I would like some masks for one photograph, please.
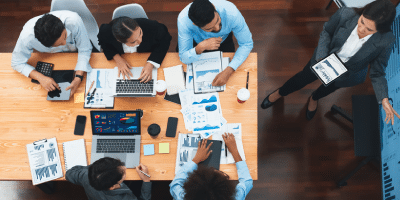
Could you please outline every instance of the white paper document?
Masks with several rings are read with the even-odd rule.
[[[182,65],[178,65],[176,66],[165,68],[163,68],[165,79],[165,81],[167,85],[167,94],[170,95],[178,94],[179,92],[180,91],[185,89],[185,83],[183,69]]]
[[[228,164],[235,163],[234,159],[231,153],[227,150],[225,150],[225,143],[222,137],[222,134],[227,133],[231,133],[234,135],[237,147],[237,148],[242,159],[242,160],[246,160],[245,157],[242,140],[242,134],[241,123],[236,123],[230,124],[228,123],[221,127],[221,131],[213,135],[211,139],[216,140],[222,141],[221,156],[221,164]]]
[[[222,51],[216,51],[214,52],[202,53],[200,57],[197,61],[192,63],[193,72],[194,90],[195,93],[203,93],[220,91],[224,91],[226,86],[212,86],[212,83],[215,77],[223,70],[222,55]]]
[[[27,144],[26,146],[28,154],[29,161],[32,178],[33,185],[36,185],[63,177],[63,175],[57,143],[56,138],[50,138],[52,139],[43,140],[35,142],[31,144]]]
[[[311,67],[316,74],[324,84],[325,85],[327,85],[340,76],[346,72],[347,70],[346,68],[340,60],[335,54],[331,54],[331,55],[320,61],[316,64]]]
[[[200,135],[196,134],[189,134],[179,133],[178,140],[177,153],[175,170],[175,174],[177,174],[180,170],[183,165],[193,159],[197,152],[198,146],[198,142],[202,139]]]
[[[92,71],[87,74],[87,79],[85,88],[85,97],[84,108],[113,108],[114,106],[113,85],[116,79],[114,69],[92,69]],[[89,103],[88,104],[88,100],[91,94],[96,87],[96,91]],[[89,90],[90,86],[94,81],[94,83],[91,89]],[[89,92],[89,94],[87,97],[86,94]]]

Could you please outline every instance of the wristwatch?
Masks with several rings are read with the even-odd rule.
[[[76,73],[75,77],[77,77],[81,79],[81,82],[83,80],[83,76],[81,75],[77,75]]]

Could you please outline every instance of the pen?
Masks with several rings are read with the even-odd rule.
[[[86,97],[89,95],[90,91],[91,90],[93,86],[95,81],[94,80],[88,90],[87,95],[86,93]]]
[[[94,97],[95,92],[97,88],[95,88],[89,98],[87,104],[89,104],[91,99]]]
[[[247,78],[246,85],[246,89],[248,89],[249,76],[249,72],[247,72]]]
[[[225,155],[227,158],[227,147],[225,143]]]
[[[145,175],[150,178],[151,176],[139,169],[139,171]]]

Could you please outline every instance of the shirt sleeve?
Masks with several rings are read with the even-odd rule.
[[[83,169],[87,167],[81,166],[74,166],[73,168],[69,169],[66,173],[66,180],[74,184],[78,185],[83,186],[81,182],[81,180],[83,180],[85,179],[84,175],[88,176],[87,175],[84,171]],[[87,179],[87,177],[86,178]]]
[[[249,172],[249,170],[245,161],[241,161],[236,163],[237,171],[239,179],[239,182],[237,186],[236,187],[236,200],[244,200],[248,193],[249,193],[253,186],[253,181],[251,176]]]
[[[200,58],[201,54],[197,54],[195,49],[193,46],[193,38],[191,34],[191,32],[187,26],[187,24],[185,24],[184,19],[179,19],[178,17],[178,36],[179,56],[181,61],[185,64],[189,64],[194,62]]]
[[[150,182],[143,182],[141,190],[141,194],[139,199],[142,200],[150,200],[151,198],[151,189],[152,183]]]
[[[158,68],[163,61],[168,51],[170,44],[170,42],[172,38],[168,31],[168,28],[163,24],[161,24],[157,22],[155,22],[155,26],[157,26],[157,32],[155,38],[157,45],[151,53],[148,59],[148,61],[152,61],[153,62],[158,63]]]
[[[246,23],[244,18],[238,9],[237,12],[234,22],[234,26],[232,30],[238,42],[239,46],[232,60],[229,64],[229,66],[233,68],[235,70],[246,60],[249,54],[253,48],[253,44],[252,35]]]
[[[75,41],[76,48],[78,49],[78,58],[75,70],[76,71],[80,70],[81,71],[90,72],[92,68],[91,67],[89,63],[90,58],[92,51],[92,46],[85,27],[81,18],[77,14],[73,14],[76,15],[70,19],[74,21],[68,22],[73,38]]]
[[[182,166],[181,170],[177,173],[174,179],[169,186],[170,186],[170,192],[172,196],[175,200],[183,200],[184,195],[185,193],[183,188],[184,182],[185,184],[187,177],[188,179],[188,174],[192,172],[198,168],[197,164],[192,161],[189,161],[189,162]]]
[[[27,77],[29,77],[30,74],[35,68],[27,63],[33,51],[33,49],[25,37],[24,33],[24,29],[20,35],[18,39],[15,47],[12,54],[11,64],[12,68]]]
[[[153,61],[149,60],[147,62],[151,64],[158,69],[160,66],[161,65]]]

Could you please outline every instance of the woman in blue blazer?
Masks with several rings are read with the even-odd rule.
[[[338,57],[344,62],[348,72],[327,86],[321,85],[318,89],[314,91],[310,97],[306,114],[307,119],[311,121],[317,110],[317,104],[318,100],[330,94],[336,90],[343,87],[350,87],[364,82],[368,69],[368,65],[370,65],[370,77],[378,102],[382,104],[386,114],[386,122],[392,121],[392,125],[394,122],[394,115],[400,117],[392,107],[388,100],[388,94],[387,81],[385,78],[385,71],[387,64],[395,39],[390,29],[396,14],[395,6],[388,0],[377,0],[360,9],[356,9],[345,7],[340,8],[324,25],[318,44],[311,59],[301,72],[298,73],[291,78],[282,86],[266,97],[260,106],[265,109],[273,105],[280,97],[285,96],[302,88],[318,79],[316,75],[312,72],[310,67],[322,59],[333,53],[337,53]]]

